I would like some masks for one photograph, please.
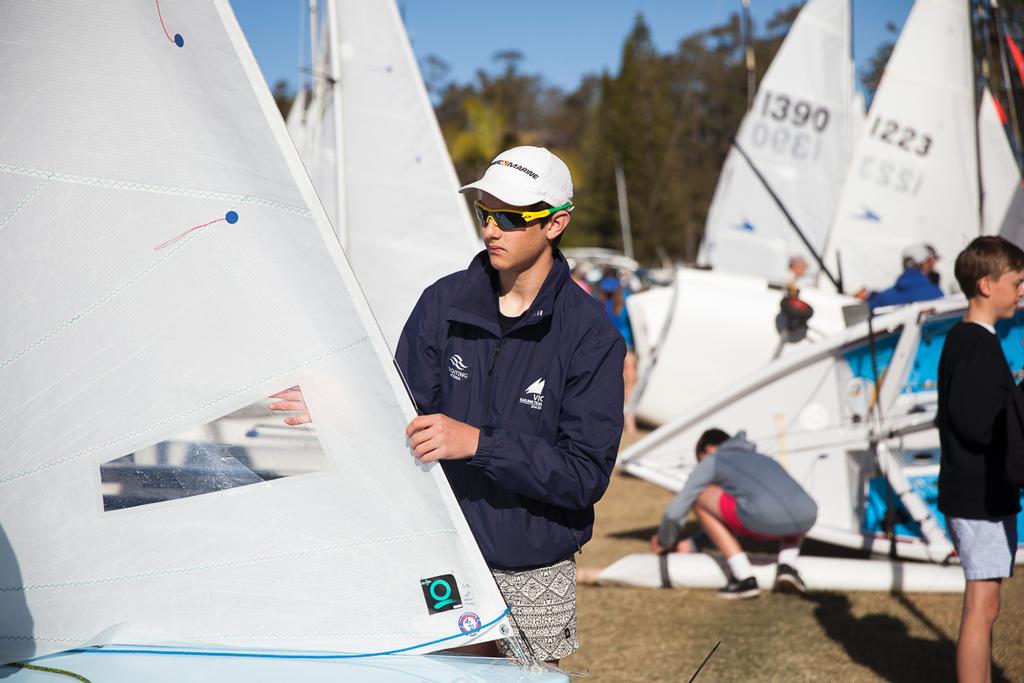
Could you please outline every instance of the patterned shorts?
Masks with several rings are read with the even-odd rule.
[[[500,591],[510,609],[510,622],[515,634],[512,638],[526,656],[542,661],[556,660],[568,656],[578,648],[576,633],[576,567],[574,559],[568,559],[549,566],[526,570],[491,569]],[[517,656],[516,648],[505,639],[497,642],[501,655],[511,657]]]
[[[947,523],[967,580],[982,580],[1012,577],[1016,551],[1018,543],[1016,514],[1003,517],[991,519],[969,519],[954,517],[947,517]]]

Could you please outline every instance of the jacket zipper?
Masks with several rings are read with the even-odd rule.
[[[490,408],[492,400],[493,384],[493,372],[498,355],[505,340],[505,336],[501,336],[498,340],[497,344],[491,356],[487,371],[485,387],[482,419],[479,421],[482,427],[490,427]]]
[[[490,427],[490,414],[491,394],[493,390],[492,374],[498,354],[504,341],[505,337],[503,336],[499,338],[488,365],[485,383],[485,394],[482,409],[482,414],[479,422],[481,431]],[[481,486],[481,479],[484,475],[476,468],[467,468],[467,474],[469,479],[467,489],[472,497],[479,493]]]

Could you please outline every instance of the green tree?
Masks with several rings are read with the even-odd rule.
[[[282,79],[277,81],[272,88],[272,94],[278,108],[281,113],[282,117],[287,118],[287,117],[295,98],[294,94],[291,90],[288,81]]]
[[[426,88],[431,97],[437,97],[442,94],[448,82],[448,78],[451,68],[449,64],[438,56],[431,54],[425,57],[420,65],[421,71]]]
[[[480,69],[472,83],[432,85],[437,113],[461,180],[475,180],[498,151],[516,144],[534,144],[552,147],[572,170],[578,206],[563,244],[622,248],[615,180],[616,162],[624,168],[637,257],[650,262],[660,253],[693,260],[722,163],[746,108],[746,79],[740,18],[734,14],[726,22],[683,38],[675,50],[664,55],[655,49],[647,23],[638,15],[624,40],[619,72],[585,76],[578,87],[567,93],[545,85],[541,76],[524,72],[524,55],[516,50],[497,51],[492,70]],[[759,79],[800,8],[795,5],[774,15],[753,42]]]
[[[866,66],[859,75],[861,83],[867,94],[866,105],[869,105],[880,83],[886,67],[895,46],[895,41],[899,33],[899,29],[893,22],[887,22],[885,29],[890,38],[877,46],[874,53],[869,58]]]
[[[572,241],[618,247],[621,241],[613,172],[616,161],[622,164],[627,182],[635,251],[641,260],[652,261],[661,253],[692,261],[703,231],[703,225],[721,166],[746,107],[746,79],[740,18],[733,14],[726,23],[683,38],[674,54],[660,55],[654,50],[645,21],[639,16],[624,44],[621,70],[614,76],[606,74],[600,81],[598,101],[580,139],[587,192],[579,208]],[[796,7],[777,13],[768,24],[770,31],[753,42],[760,78],[796,15]]]
[[[493,158],[502,151],[507,125],[501,112],[497,107],[478,96],[470,96],[462,99],[464,122],[462,129],[450,134],[449,146],[454,163],[457,167],[468,171],[463,177],[479,176]]]

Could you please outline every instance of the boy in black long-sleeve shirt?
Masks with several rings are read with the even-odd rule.
[[[1017,488],[1008,481],[1006,473],[1007,441],[1006,419],[1011,393],[1017,390],[994,328],[996,321],[1013,317],[1024,292],[1024,251],[1000,237],[978,237],[956,258],[955,276],[969,301],[966,317],[951,330],[943,348],[939,366],[938,422],[942,451],[939,481],[938,508],[944,513],[967,579],[957,654],[957,669],[959,681],[991,681],[991,632],[999,611],[1001,579],[1011,576],[1017,544],[1016,514],[1021,510]]]

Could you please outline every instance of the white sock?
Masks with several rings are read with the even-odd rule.
[[[741,552],[731,557],[727,558],[727,562],[734,579],[738,581],[742,581],[752,576],[752,570],[750,562],[746,554]]]
[[[778,564],[782,565],[783,564],[795,567],[795,563],[799,556],[800,548],[799,544],[782,544],[778,554]]]

